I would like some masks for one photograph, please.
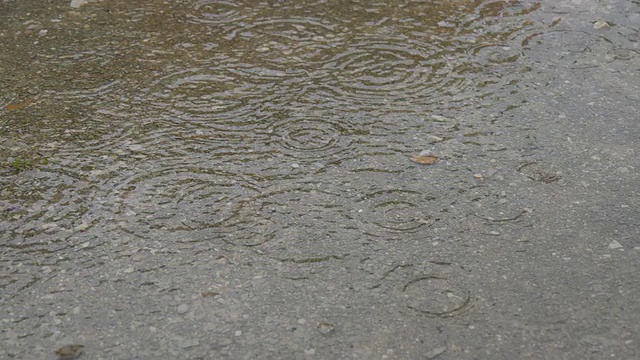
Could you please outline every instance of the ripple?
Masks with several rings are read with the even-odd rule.
[[[59,136],[61,141],[49,143],[50,150],[55,150],[57,155],[63,158],[78,161],[74,164],[72,160],[66,165],[78,168],[82,167],[85,159],[88,158],[92,161],[98,156],[102,156],[112,154],[118,154],[122,148],[127,146],[139,133],[140,126],[132,121],[134,115],[126,116],[115,116],[98,111],[80,119],[74,124],[69,124],[63,135]]]
[[[223,1],[201,1],[193,9],[189,15],[190,21],[215,26],[219,31],[224,43],[228,42],[229,46],[222,45],[241,59],[240,64],[253,64],[255,59],[261,64],[269,63],[269,67],[258,68],[249,67],[254,73],[259,72],[281,70],[281,75],[292,69],[292,64],[308,65],[317,61],[316,56],[320,54],[322,50],[330,48],[339,37],[336,31],[337,25],[329,21],[327,17],[322,18],[295,15],[283,16],[287,12],[283,9],[277,9],[264,3],[256,6],[245,5],[240,10],[238,5]]]
[[[184,131],[213,130],[247,134],[258,131],[266,131],[269,120],[270,113],[263,110],[275,95],[270,93],[262,84],[246,82],[242,75],[237,75],[238,69],[228,70],[223,69],[191,68],[193,69],[175,71],[156,80],[145,90],[145,94],[136,100],[142,106],[150,106],[152,112],[144,117],[155,123],[162,122]]]
[[[251,30],[257,32],[250,37],[252,41],[256,42],[261,45],[257,48],[249,47],[256,53],[246,58],[259,61],[268,64],[271,69],[279,71],[290,76],[295,75],[308,81],[311,72],[317,69],[324,63],[327,52],[343,41],[344,34],[335,32],[335,25],[324,22],[318,19],[308,18],[273,18],[257,22],[251,25]]]
[[[231,1],[209,0],[202,0],[196,2],[193,7],[193,11],[188,14],[189,22],[216,25],[238,22],[247,16],[243,15],[242,8],[237,4]]]
[[[339,236],[349,229],[349,222],[345,222],[338,210],[346,200],[342,194],[324,190],[320,184],[306,182],[297,185],[270,188],[243,201],[234,209],[233,214],[223,227],[228,235],[226,239],[229,243],[242,246],[259,247],[261,251],[280,258],[294,256],[312,257],[344,253],[351,245],[342,242],[348,241],[347,237]]]
[[[437,219],[429,214],[429,203],[436,198],[418,191],[407,189],[395,189],[391,188],[374,190],[367,193],[358,201],[354,204],[356,211],[348,214],[355,219],[360,227],[366,234],[379,237],[390,234],[411,233],[432,225]]]
[[[124,158],[145,159],[156,159],[182,157],[193,159],[197,159],[214,164],[223,161],[229,161],[235,158],[246,160],[261,154],[258,144],[268,144],[268,135],[241,129],[202,127],[200,123],[186,122],[174,119],[156,119],[148,118],[142,123],[135,126],[135,132],[130,133],[130,137],[124,138],[113,144],[112,153]]]
[[[290,116],[277,116],[270,130],[275,137],[278,150],[289,156],[299,159],[317,160],[322,159],[333,159],[346,156],[343,154],[348,151],[354,140],[354,136],[366,134],[366,131],[355,126],[346,120],[338,121],[339,116],[328,114],[324,116],[311,114],[307,116],[296,115]]]
[[[391,292],[397,303],[402,304],[413,312],[429,317],[449,318],[462,315],[471,309],[478,299],[472,295],[469,285],[469,277],[463,266],[449,261],[425,261],[424,252],[401,252],[402,260],[398,262],[390,260],[390,252],[376,256],[368,257],[362,263],[364,268],[377,279],[366,285],[368,289],[383,293]]]
[[[452,79],[447,61],[442,50],[432,43],[425,43],[405,37],[397,37],[383,37],[376,39],[364,38],[356,40],[327,62],[323,68],[331,70],[331,79],[326,85],[338,96],[346,96],[352,100],[367,104],[400,104],[411,105],[412,101],[423,103],[454,84],[459,79]]]
[[[99,99],[104,99],[108,95],[112,94],[120,88],[123,83],[119,80],[115,80],[111,81],[105,81],[92,87],[65,91],[63,90],[53,91],[50,93],[57,101],[71,101],[82,104],[97,103]]]
[[[265,3],[243,6],[242,15],[235,14],[234,10],[226,11],[230,5],[217,6],[217,3],[208,3],[208,11],[201,7],[193,11],[193,16],[203,22],[215,26],[219,40],[219,52],[210,60],[216,62],[218,68],[222,67],[235,77],[235,83],[252,83],[260,90],[255,100],[263,104],[268,103],[289,104],[300,101],[317,105],[319,101],[326,102],[323,96],[317,93],[318,84],[325,84],[326,71],[320,68],[326,61],[329,52],[344,40],[345,33],[337,31],[338,25],[328,17],[301,16],[298,10],[285,9],[275,5]]]
[[[92,220],[85,217],[88,204],[91,203],[92,191],[88,182],[63,171],[57,170],[52,167],[44,168],[23,171],[16,175],[1,177],[0,203],[1,207],[0,224],[3,235],[7,235],[7,242],[29,243],[27,239],[37,235],[58,233],[62,231],[72,231],[79,225],[83,230],[92,226]]]
[[[472,308],[476,300],[471,294],[464,282],[464,274],[441,274],[435,273],[414,278],[405,284],[402,289],[402,297],[404,298],[406,307],[421,314],[432,317],[448,318],[462,315]]]
[[[193,68],[184,70],[178,70],[154,80],[146,91],[147,95],[141,99],[161,111],[166,112],[174,116],[190,115],[192,119],[200,119],[204,118],[214,120],[222,118],[228,118],[250,101],[259,97],[259,89],[252,85],[240,82],[230,73],[220,70],[215,71],[204,68]]]
[[[469,48],[467,51],[471,57],[471,61],[486,66],[496,64],[502,64],[515,63],[521,56],[521,52],[518,50],[513,48],[509,45],[505,44],[480,44]]]
[[[292,105],[300,104],[312,108],[325,107],[368,111],[374,108],[389,112],[417,112],[432,111],[435,106],[452,106],[463,107],[487,97],[495,86],[490,89],[485,87],[498,81],[501,87],[509,87],[512,79],[496,80],[495,75],[510,71],[505,69],[495,69],[485,80],[481,74],[489,64],[502,66],[515,63],[519,58],[518,51],[511,48],[508,38],[524,28],[524,16],[540,7],[517,3],[491,2],[469,7],[438,4],[420,5],[418,13],[414,13],[416,4],[399,9],[398,17],[416,16],[420,20],[392,21],[378,13],[375,5],[361,14],[363,23],[354,23],[348,28],[343,25],[354,21],[326,4],[308,4],[327,16],[321,17],[300,16],[300,6],[282,3],[274,4],[259,4],[244,6],[241,16],[235,4],[225,2],[203,1],[192,10],[192,20],[212,25],[221,32],[220,52],[214,60],[238,81],[259,84],[262,96],[259,102]],[[464,52],[466,47],[479,43],[499,44],[490,55],[488,45],[470,49],[471,62]],[[476,29],[468,32],[451,27],[437,25],[444,15],[446,22]],[[419,32],[425,25],[430,22],[433,32]]]
[[[175,71],[154,81],[138,100],[144,106],[150,105],[153,113],[144,115],[137,138],[144,150],[172,156],[193,154],[210,155],[216,157],[237,155],[250,157],[261,150],[259,144],[267,145],[268,137],[269,114],[259,108],[269,97],[264,95],[259,85],[241,82],[234,73],[220,69],[195,68],[191,69]]]
[[[543,67],[549,66],[576,69],[580,69],[596,67],[608,62],[607,56],[613,49],[612,43],[605,37],[583,31],[556,30],[548,32],[538,33],[529,36],[521,43],[526,56],[538,64]]]
[[[129,231],[143,236],[150,231],[169,233],[184,231],[188,232],[213,228],[227,220],[232,215],[232,211],[239,200],[256,192],[251,180],[219,169],[207,168],[193,164],[166,165],[166,161],[147,164],[148,170],[139,169],[131,177],[121,180],[113,180],[121,183],[114,194],[118,197],[119,205],[118,212],[123,218],[124,223]]]

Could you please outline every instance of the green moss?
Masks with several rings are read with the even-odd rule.
[[[0,167],[10,169],[16,172],[21,172],[27,170],[32,169],[40,165],[47,165],[48,163],[47,159],[37,156],[31,157],[18,157],[4,161],[0,163]]]

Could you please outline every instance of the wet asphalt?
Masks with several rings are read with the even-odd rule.
[[[257,194],[229,183],[225,187],[242,199],[230,214],[243,219],[213,228],[194,228],[206,216],[205,204],[193,200],[184,210],[184,223],[153,215],[166,210],[160,202],[152,212],[110,212],[110,196],[94,196],[93,204],[104,221],[99,227],[76,222],[69,232],[58,231],[55,221],[44,222],[44,231],[31,238],[12,228],[13,214],[1,217],[2,283],[0,290],[0,359],[614,359],[640,359],[640,111],[640,3],[620,0],[611,2],[585,1],[542,2],[538,20],[562,29],[532,35],[526,44],[534,54],[513,69],[523,72],[517,93],[500,93],[501,106],[474,106],[464,112],[426,115],[441,125],[441,132],[412,131],[386,142],[400,150],[337,163],[305,175],[303,169],[316,164],[287,161],[285,168],[303,175],[272,183],[262,179]],[[122,204],[140,209],[145,197],[122,187]],[[2,138],[6,147],[22,140],[6,121]],[[433,164],[418,164],[409,158],[421,152],[438,158]],[[21,182],[18,173],[4,169],[3,184]],[[2,200],[8,215],[10,201]],[[121,185],[105,180],[105,187]],[[231,164],[225,171],[239,173]],[[380,167],[390,171],[368,171]],[[544,45],[535,45],[544,36]]]

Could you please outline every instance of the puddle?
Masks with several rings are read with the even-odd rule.
[[[0,56],[0,129],[0,219],[2,258],[17,259],[42,249],[42,262],[55,267],[55,255],[46,252],[63,245],[81,255],[94,249],[81,234],[90,230],[97,239],[101,232],[135,235],[138,241],[169,243],[194,241],[254,249],[258,255],[301,262],[328,259],[339,263],[345,254],[357,258],[364,242],[394,240],[418,243],[431,235],[434,227],[458,224],[468,214],[502,214],[486,199],[488,210],[467,211],[474,201],[471,189],[492,187],[510,175],[522,177],[516,168],[490,162],[500,155],[506,164],[523,151],[513,143],[500,140],[523,131],[509,113],[529,100],[524,92],[554,68],[579,69],[637,61],[639,35],[626,17],[610,28],[599,28],[562,12],[563,3],[544,7],[535,1],[390,1],[378,2],[194,1],[150,2],[143,5],[117,0],[103,0],[72,8],[65,2],[5,2],[1,4],[0,44],[4,50]],[[464,313],[473,301],[465,289],[452,290],[442,277],[412,279],[403,290],[410,308],[437,316]],[[0,266],[8,275],[0,279],[0,287],[19,291],[34,283],[28,273],[39,269],[38,261],[21,267],[8,262]],[[412,163],[410,157],[428,149],[439,161],[427,167]],[[16,161],[25,154],[39,154],[33,163]],[[553,187],[555,179],[544,176],[541,181]],[[444,297],[432,300],[434,288]]]

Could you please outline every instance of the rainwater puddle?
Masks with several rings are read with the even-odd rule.
[[[545,5],[536,1],[289,1],[149,1],[142,4],[113,0],[102,0],[74,8],[62,1],[52,3],[4,1],[0,6],[1,79],[0,140],[0,244],[3,254],[1,288],[21,289],[33,284],[31,272],[54,262],[61,250],[77,258],[98,256],[88,250],[108,252],[115,233],[133,237],[143,246],[171,248],[176,241],[251,248],[278,259],[362,257],[363,244],[424,241],[437,229],[458,224],[469,212],[459,207],[461,203],[503,206],[500,202],[488,200],[499,177],[485,178],[483,170],[505,177],[518,171],[488,164],[489,158],[519,159],[525,146],[507,139],[526,128],[508,114],[528,101],[527,92],[556,67],[579,69],[638,61],[639,30],[619,19],[616,30],[598,29],[578,15],[566,14],[567,1]],[[454,305],[424,310],[424,301],[406,300],[417,312],[443,313],[464,307],[474,298],[463,289],[450,296],[442,278],[425,276],[406,285],[402,295],[421,299],[434,286]],[[433,165],[416,165],[409,158],[427,149],[439,158]],[[38,261],[29,260],[33,251],[40,251]]]

